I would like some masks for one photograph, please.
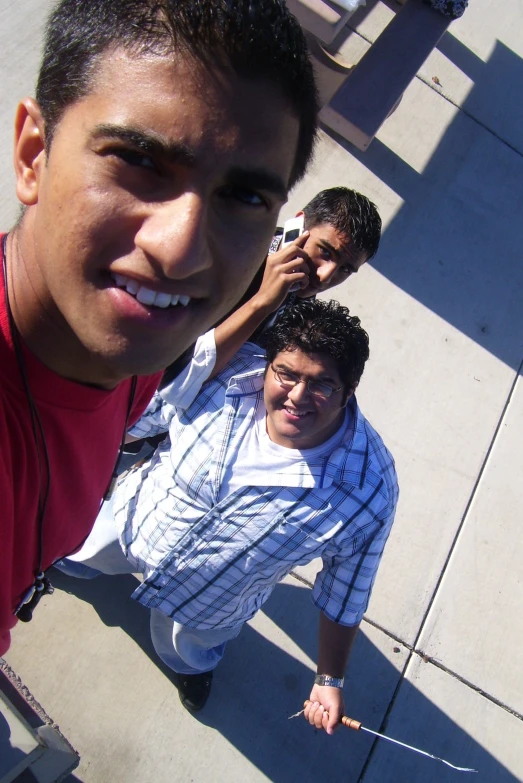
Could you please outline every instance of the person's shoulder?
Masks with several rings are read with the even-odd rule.
[[[227,365],[210,383],[217,382],[222,385],[227,383],[231,378],[259,372],[264,370],[266,362],[264,351],[260,346],[249,341],[244,343]]]
[[[130,421],[136,421],[144,412],[155,393],[162,379],[163,372],[159,372],[148,376],[137,376],[136,387],[132,408],[129,418]]]
[[[357,428],[365,437],[368,443],[368,454],[382,454],[385,460],[388,461],[394,462],[393,458],[391,453],[385,444],[383,438],[366,417],[356,403],[357,419]]]
[[[355,396],[349,403],[349,409],[352,413],[354,424],[348,430],[344,444],[346,451],[346,458],[345,469],[349,475],[355,472],[357,464],[359,466],[357,471],[363,484],[376,485],[383,480],[386,484],[388,497],[397,496],[397,477],[394,458],[385,444],[383,439],[362,412],[358,405]]]
[[[359,420],[359,427],[365,438],[367,443],[367,454],[368,470],[382,477],[393,495],[397,497],[398,489],[398,483],[394,457],[384,442],[383,438],[358,408]]]

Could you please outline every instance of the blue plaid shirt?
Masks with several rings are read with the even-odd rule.
[[[224,371],[206,385],[186,411],[177,409],[157,395],[132,433],[152,435],[169,428],[169,436],[148,462],[121,481],[115,497],[115,516],[125,554],[145,579],[132,596],[146,606],[159,610],[185,626],[203,629],[232,628],[251,618],[268,597],[276,584],[294,568],[321,556],[324,564],[314,584],[313,600],[329,619],[344,625],[358,625],[366,609],[383,550],[392,524],[399,494],[393,459],[378,435],[360,412],[354,397],[348,402],[349,424],[342,443],[329,454],[315,458],[321,465],[303,465],[290,476],[269,475],[267,486],[243,486],[219,501],[220,484],[228,461],[234,457],[247,427],[253,426],[258,410],[263,406],[263,374],[266,363],[258,347],[247,342]],[[311,483],[311,466],[319,477]]]

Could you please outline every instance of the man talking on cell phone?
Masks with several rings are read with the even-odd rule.
[[[207,377],[213,377],[222,369],[247,340],[257,341],[266,327],[273,322],[278,311],[298,300],[313,297],[345,282],[378,253],[382,222],[376,206],[365,196],[349,188],[340,186],[322,190],[295,216],[301,220],[302,229],[295,227],[296,220],[289,221],[288,242],[282,227],[277,228],[265,260],[257,272],[245,294],[228,316],[195,345],[190,348],[166,370],[161,386],[165,387],[176,380],[178,399],[185,389],[191,396],[193,384],[199,386]]]

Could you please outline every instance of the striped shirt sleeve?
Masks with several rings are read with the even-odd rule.
[[[367,608],[382,555],[394,518],[394,508],[386,518],[375,520],[376,524],[374,530],[368,536],[364,534],[356,546],[353,538],[347,539],[346,543],[337,544],[336,539],[322,553],[323,567],[316,577],[312,595],[313,602],[332,621],[349,627],[360,623]]]

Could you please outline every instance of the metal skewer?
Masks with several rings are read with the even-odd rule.
[[[374,731],[363,726],[361,722],[346,716],[342,716],[340,722],[346,727],[358,731],[363,731],[400,746],[422,755],[441,762],[455,770],[463,772],[478,772],[475,769],[457,766],[446,760],[437,756],[402,742],[384,734]],[[305,708],[311,703],[308,699],[304,704]]]

